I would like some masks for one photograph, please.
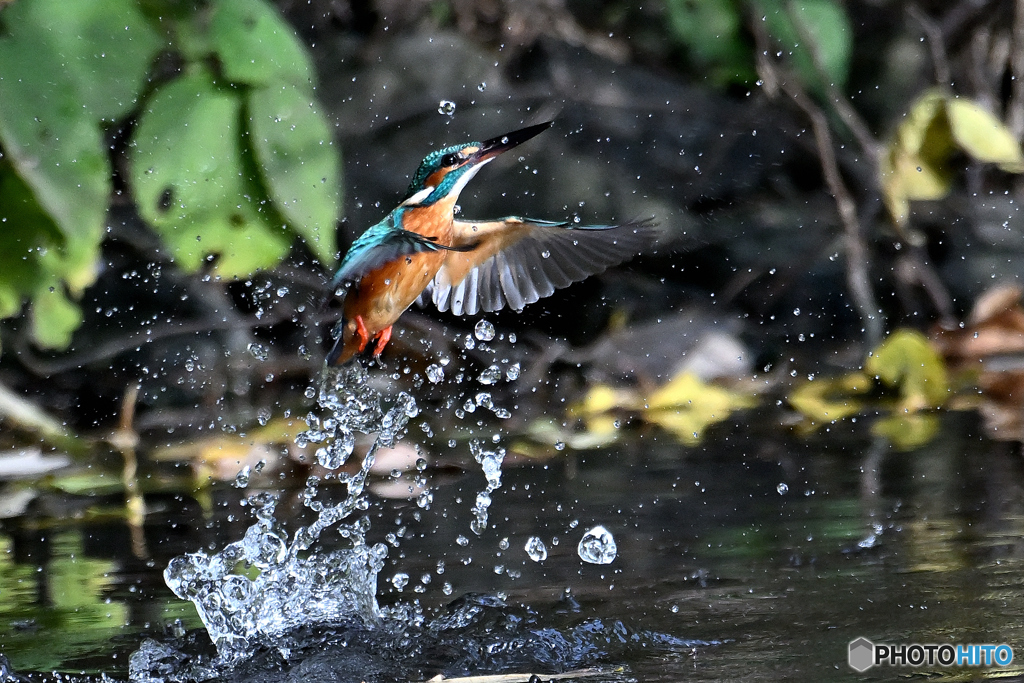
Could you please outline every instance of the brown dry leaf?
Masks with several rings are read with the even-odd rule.
[[[953,330],[939,330],[932,335],[932,342],[949,362],[967,376],[980,391],[980,402],[977,407],[993,439],[1024,441],[1024,356],[1024,307],[1022,303],[1023,289],[1016,285],[1001,285],[987,291],[978,298],[964,328]]]
[[[979,297],[963,329],[938,331],[933,336],[933,340],[942,354],[948,358],[963,361],[973,361],[994,355],[1024,352],[1024,308],[1021,304],[1022,288],[1015,285],[1002,285],[989,290]]]

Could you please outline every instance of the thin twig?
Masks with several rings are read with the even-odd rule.
[[[931,54],[936,83],[944,87],[950,87],[952,82],[951,72],[945,50],[945,42],[941,27],[914,4],[910,4],[907,9],[908,13],[919,23],[925,33]]]
[[[783,89],[806,115],[810,118],[825,180],[834,198],[841,221],[844,227],[847,262],[847,283],[857,309],[865,325],[865,330],[870,344],[874,346],[882,338],[883,322],[870,285],[869,276],[869,260],[867,247],[864,241],[855,203],[842,179],[834,151],[831,133],[825,115],[798,86],[788,81],[782,83]]]
[[[133,555],[138,558],[148,557],[143,530],[145,515],[145,503],[137,475],[138,467],[136,451],[140,438],[134,428],[134,417],[136,404],[140,388],[139,384],[133,384],[127,388],[123,396],[119,427],[109,439],[122,455],[123,463],[122,482],[125,488],[127,522],[131,532]]]
[[[817,41],[805,28],[802,22],[794,21],[802,44],[807,48],[810,54],[812,63],[819,78],[825,85],[829,100],[833,108],[853,135],[861,148],[870,158],[873,173],[877,178],[877,171],[882,152],[882,147],[864,120],[852,105],[845,95],[830,77],[825,66]]]
[[[869,274],[870,261],[855,203],[842,178],[835,153],[830,129],[825,115],[793,78],[780,77],[772,61],[758,59],[758,69],[767,69],[761,76],[763,80],[777,82],[780,87],[806,115],[810,119],[824,177],[836,204],[840,220],[844,228],[847,284],[855,306],[864,324],[869,343],[873,346],[881,339],[884,322],[870,285]],[[760,27],[759,22],[753,22],[758,53],[767,54],[770,43],[767,35]]]

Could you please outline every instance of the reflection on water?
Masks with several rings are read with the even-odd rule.
[[[425,510],[413,500],[374,501],[369,545],[391,541],[383,576],[406,575],[406,580],[381,582],[378,599],[383,607],[416,601],[429,621],[462,610],[468,593],[505,601],[507,608],[494,607],[487,628],[460,631],[457,643],[493,650],[500,643],[484,640],[497,624],[527,624],[513,636],[537,632],[561,639],[588,629],[642,635],[652,640],[564,662],[565,666],[623,666],[625,671],[605,680],[848,679],[846,644],[860,635],[877,642],[1009,643],[1020,657],[1024,650],[1024,472],[1017,452],[983,440],[965,417],[945,416],[944,436],[926,449],[901,454],[858,434],[829,434],[809,440],[754,434],[745,429],[715,436],[699,447],[683,448],[648,433],[613,452],[561,453],[556,461],[503,469],[502,487],[493,491],[487,526],[479,536],[467,532],[477,493],[485,487],[481,471],[434,480],[433,503]],[[0,543],[0,649],[19,673],[57,669],[127,675],[127,656],[148,636],[163,642],[199,622],[163,587],[159,571],[171,557],[201,547],[216,548],[240,537],[251,521],[239,501],[252,493],[224,487],[206,512],[189,497],[153,497],[145,531],[154,556],[148,563],[129,558],[129,532],[120,522],[45,510],[3,522]],[[472,668],[473,660],[442,637],[429,642],[408,643],[409,660],[396,644],[375,676],[383,681],[399,672],[412,679]],[[576,553],[582,534],[600,524],[614,536],[618,553],[610,565],[585,564]],[[308,514],[298,489],[281,498],[276,515],[296,525]],[[488,666],[516,671],[538,662],[493,659]],[[871,669],[865,677],[883,680],[908,671]],[[324,534],[326,545],[346,546],[340,535]]]

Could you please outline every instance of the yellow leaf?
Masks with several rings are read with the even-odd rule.
[[[733,411],[754,406],[756,401],[750,396],[705,383],[692,373],[683,371],[650,396],[643,414],[644,419],[671,431],[682,441],[689,444],[698,442],[706,428],[727,418]]]
[[[898,412],[875,422],[871,430],[874,435],[885,438],[895,447],[899,450],[911,450],[924,445],[932,439],[938,430],[939,421],[936,415],[915,412],[905,413]]]
[[[900,409],[915,411],[924,408],[941,406],[947,398],[948,384],[946,369],[943,361],[921,333],[914,330],[902,329],[895,332],[872,353],[864,366],[868,373],[876,376],[887,385],[899,388],[901,396]]]
[[[958,145],[968,154],[977,160],[997,164],[1005,171],[1016,173],[1024,172],[1024,156],[1019,145],[1010,130],[993,114],[968,98],[949,99],[946,103],[946,110],[952,135]]]
[[[861,401],[851,398],[851,394],[863,394],[871,388],[871,380],[862,373],[852,373],[838,379],[819,379],[807,382],[798,387],[788,399],[790,405],[807,418],[815,422],[829,422],[842,419],[859,413],[862,408]]]
[[[911,200],[934,200],[942,198],[949,192],[951,184],[951,175],[945,166],[937,166],[921,157],[901,151],[895,155],[893,173],[899,177],[902,188],[907,198]]]
[[[573,405],[570,409],[570,414],[575,417],[582,418],[589,418],[617,408],[627,408],[635,406],[637,402],[635,394],[629,390],[621,389],[615,389],[605,384],[598,384],[591,388],[581,402]]]
[[[947,94],[941,89],[931,89],[916,101],[888,145],[879,165],[880,183],[886,205],[895,223],[899,226],[906,225],[909,213],[909,200],[940,199],[949,191],[951,176],[947,164],[954,149],[954,144],[943,106]]]
[[[899,127],[893,146],[898,146],[912,153],[920,153],[929,141],[929,134],[935,124],[938,117],[942,112],[942,105],[945,99],[945,91],[936,88],[925,92],[912,106],[905,120]]]

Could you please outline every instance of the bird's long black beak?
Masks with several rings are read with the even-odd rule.
[[[525,142],[551,127],[555,121],[549,121],[544,123],[538,124],[517,130],[485,141],[480,143],[479,150],[471,155],[471,162],[479,162],[491,159]]]

